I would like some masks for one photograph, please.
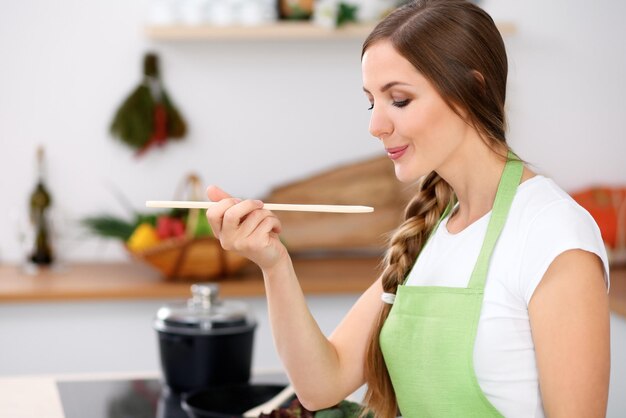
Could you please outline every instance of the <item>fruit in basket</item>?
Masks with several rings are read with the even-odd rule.
[[[157,232],[156,228],[150,224],[145,222],[139,225],[134,231],[126,243],[128,248],[132,251],[136,252],[144,250],[154,246],[160,242],[160,239]]]
[[[185,226],[182,220],[178,219],[174,219],[174,221],[172,221],[171,226],[172,235],[176,237],[180,237],[185,235]]]
[[[147,264],[160,272],[168,280],[219,280],[235,274],[248,264],[249,260],[235,253],[223,250],[219,242],[215,239],[204,212],[196,209],[174,209],[152,213],[145,213],[133,211],[131,219],[125,219],[107,214],[85,218],[81,223],[93,234],[101,237],[118,239],[135,259]]]
[[[160,239],[165,239],[175,237],[181,237],[185,235],[185,225],[181,219],[169,216],[163,215],[156,218],[156,230],[157,234]]]
[[[194,233],[194,237],[212,237],[213,235],[212,230],[205,215],[202,212],[198,218],[196,227]]]

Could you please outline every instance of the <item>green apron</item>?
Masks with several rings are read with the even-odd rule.
[[[396,396],[401,414],[406,418],[478,417],[483,418],[502,416],[486,397],[479,386],[473,367],[473,354],[475,338],[483,300],[483,294],[490,258],[502,229],[522,175],[523,165],[514,154],[509,153],[509,159],[501,177],[483,244],[467,288],[435,286],[398,286],[392,309],[381,330],[380,345]]]

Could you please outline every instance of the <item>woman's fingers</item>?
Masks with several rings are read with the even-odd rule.
[[[221,240],[222,246],[226,249],[232,249],[241,250],[242,246],[236,243],[246,239],[263,217],[271,215],[271,212],[262,210],[263,202],[256,200],[246,200],[228,208],[224,214],[222,224],[222,231]]]
[[[279,220],[271,211],[263,209],[263,202],[259,200],[244,200],[234,198],[216,186],[208,186],[207,191],[207,197],[215,203],[206,211],[206,215],[215,237],[220,240],[222,247],[227,250],[234,250],[254,261],[259,265],[269,265],[277,260],[285,251],[280,249],[278,235],[281,231],[281,224]]]
[[[244,252],[261,249],[267,242],[267,234],[271,232],[280,233],[280,222],[276,216],[269,210],[262,209],[263,203],[260,201],[246,200],[227,209],[224,215],[224,219],[222,225],[222,244],[228,248]],[[260,237],[259,232],[261,235],[265,233],[265,237]],[[270,225],[269,229],[266,225]]]
[[[222,233],[224,221],[224,216],[228,209],[242,201],[240,199],[234,198],[225,198],[218,201],[213,205],[207,209],[206,214],[207,219],[212,229],[215,238],[220,239]]]
[[[225,229],[235,230],[239,228],[244,219],[253,211],[257,209],[261,209],[263,205],[262,201],[254,200],[246,200],[240,202],[237,204],[228,208],[224,214],[222,228]]]
[[[224,212],[231,206],[238,203],[239,199],[234,199],[227,193],[215,185],[211,185],[207,187],[206,192],[207,197],[213,202],[219,202],[207,210],[205,214],[213,232],[215,238],[219,239],[221,232]]]
[[[254,228],[251,234],[242,238],[235,244],[239,251],[245,255],[262,268],[273,265],[284,255],[286,250],[280,243],[278,235],[280,232],[281,228],[279,219],[273,215],[262,217],[259,223],[254,222]],[[256,220],[252,215],[243,223],[246,224],[251,220]]]
[[[210,200],[214,202],[224,199],[232,197],[227,193],[218,187],[214,185],[210,185],[209,187],[208,185],[206,192],[207,196]]]
[[[276,216],[272,215],[267,217],[262,220],[250,235],[253,239],[257,236],[265,237],[273,234],[276,238],[280,233],[282,229],[281,224],[279,220]]]
[[[280,233],[281,227],[280,221],[278,219],[271,211],[263,209],[258,209],[250,213],[240,225],[238,235],[239,239],[248,239],[258,234],[259,230],[267,233],[272,232],[272,228],[276,234]],[[268,229],[263,226],[269,222],[273,227]]]

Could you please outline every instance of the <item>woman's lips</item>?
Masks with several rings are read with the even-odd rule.
[[[408,147],[408,145],[405,145],[405,146],[389,148],[386,148],[387,154],[390,159],[394,160],[398,159],[404,154]]]

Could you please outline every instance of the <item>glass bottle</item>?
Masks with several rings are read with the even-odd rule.
[[[47,222],[47,213],[52,201],[51,196],[45,185],[44,178],[44,152],[43,147],[39,147],[37,151],[37,184],[30,196],[30,217],[34,230],[34,247],[29,257],[29,261],[40,266],[47,266],[53,264],[53,252],[49,240],[49,230]]]

